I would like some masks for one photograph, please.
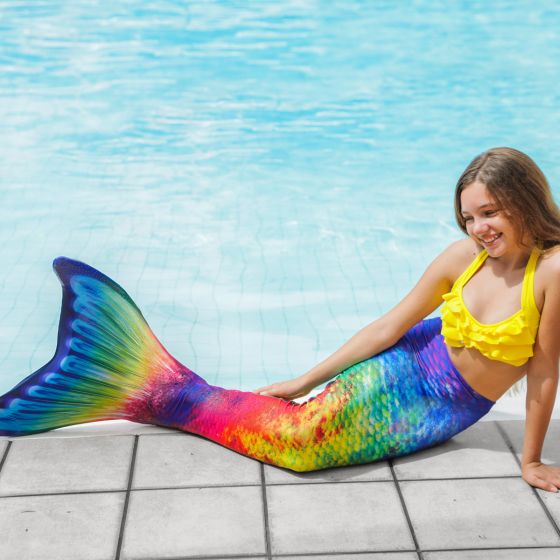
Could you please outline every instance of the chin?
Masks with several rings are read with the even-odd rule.
[[[499,249],[494,249],[496,250],[491,249],[487,249],[487,252],[490,257],[496,258],[502,256],[506,252]]]
[[[500,244],[495,247],[487,247],[483,245],[483,248],[488,252],[489,256],[496,257],[497,257],[501,256],[507,252],[507,245],[501,242],[500,243]]]

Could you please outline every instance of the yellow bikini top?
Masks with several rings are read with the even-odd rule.
[[[482,324],[473,317],[467,308],[462,297],[463,287],[484,263],[488,256],[487,250],[481,251],[470,265],[455,282],[450,292],[443,295],[444,303],[441,310],[442,320],[442,334],[448,346],[475,348],[488,358],[517,366],[524,365],[533,354],[533,349],[540,318],[540,314],[534,298],[534,275],[540,251],[535,247],[531,253],[524,275],[522,290],[521,309],[510,317],[494,324]]]

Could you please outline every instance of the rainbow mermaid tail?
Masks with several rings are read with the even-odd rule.
[[[203,436],[236,451],[265,462],[300,471],[369,462],[407,454],[443,442],[472,424],[489,411],[494,403],[474,391],[450,362],[441,334],[441,320],[425,320],[414,327],[391,348],[342,372],[316,397],[303,404],[210,385],[168,353],[153,334],[136,305],[118,284],[88,265],[62,257],[55,260],[53,266],[63,286],[63,298],[56,351],[53,359],[0,398],[0,435],[20,436],[80,423],[114,419],[123,419],[175,428]]]

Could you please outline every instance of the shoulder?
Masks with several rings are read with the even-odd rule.
[[[542,310],[543,306],[547,303],[551,305],[553,301],[556,308],[560,303],[560,245],[548,251],[541,256],[538,261],[535,277],[535,298],[537,302],[537,306]]]
[[[450,278],[453,282],[462,274],[478,255],[482,249],[477,243],[470,238],[465,238],[452,243],[438,256],[438,260],[444,262]]]
[[[560,285],[560,245],[548,251],[541,255],[538,261],[537,266],[536,278],[540,286],[545,292],[550,289]]]
[[[543,271],[544,275],[549,276],[555,276],[557,277],[560,273],[560,245],[553,248],[542,254],[539,260],[538,267]]]
[[[482,251],[481,246],[476,243],[472,238],[466,238],[459,240],[452,243],[443,251],[456,258],[471,261]]]

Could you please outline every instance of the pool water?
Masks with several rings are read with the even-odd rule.
[[[277,2],[199,1],[110,2],[0,1],[0,258],[0,394],[49,359],[54,351],[61,290],[49,264],[61,254],[88,262],[120,282],[141,308],[156,334],[172,354],[215,384],[248,389],[303,373],[338,347],[358,329],[388,310],[412,287],[426,266],[448,243],[462,236],[453,222],[452,193],[457,177],[473,157],[490,146],[511,145],[529,153],[541,166],[559,195],[560,112],[557,79],[560,69],[560,6],[554,2],[348,1],[325,3],[309,0]]]

